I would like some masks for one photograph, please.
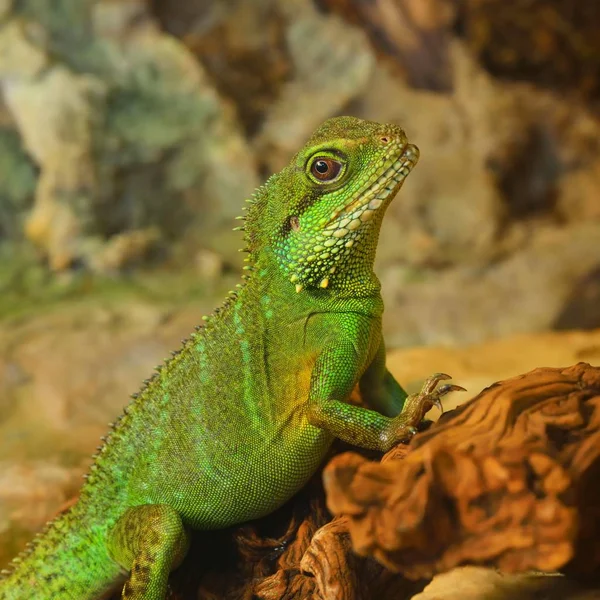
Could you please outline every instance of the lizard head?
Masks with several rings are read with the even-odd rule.
[[[256,196],[261,207],[247,218],[247,239],[251,248],[258,241],[251,231],[262,228],[262,245],[271,248],[285,274],[298,292],[305,288],[332,288],[353,278],[365,267],[372,269],[382,218],[387,207],[400,188],[420,155],[416,146],[409,144],[403,131],[395,125],[386,125],[350,117],[337,117],[326,121],[312,136],[284,170],[272,177]]]

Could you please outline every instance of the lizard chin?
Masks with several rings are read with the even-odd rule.
[[[380,175],[353,201],[338,211],[319,233],[312,248],[288,265],[288,270],[291,274],[290,281],[295,284],[296,292],[300,292],[308,286],[313,287],[328,288],[333,276],[338,269],[338,263],[343,263],[356,245],[360,244],[363,234],[377,221],[381,221],[382,214],[398,191],[419,158],[419,151],[417,147],[407,143],[394,162]]]

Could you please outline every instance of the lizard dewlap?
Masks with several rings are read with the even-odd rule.
[[[221,528],[266,515],[285,502],[304,485],[318,467],[335,437],[365,448],[387,450],[398,441],[411,436],[427,411],[447,392],[459,386],[437,384],[448,376],[432,375],[420,393],[408,396],[385,367],[385,347],[381,331],[383,306],[373,265],[381,223],[387,208],[420,156],[399,127],[340,116],[325,122],[279,174],[273,175],[250,199],[243,228],[248,254],[243,283],[144,385],[109,432],[90,469],[77,503],[48,526],[0,577],[0,600],[98,600],[111,590],[120,588],[126,600],[163,600],[167,595],[169,573],[184,559],[191,530]],[[369,409],[346,403],[357,383]]]

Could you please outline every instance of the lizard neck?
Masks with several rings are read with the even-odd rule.
[[[314,299],[339,300],[380,297],[380,283],[373,270],[380,229],[385,209],[381,208],[371,219],[361,225],[360,232],[347,241],[343,247],[337,244],[332,247],[315,246],[315,254],[299,257],[298,253],[302,243],[300,239],[281,245],[278,231],[292,225],[281,215],[273,215],[273,207],[280,207],[296,193],[288,188],[287,181],[291,175],[284,170],[279,174],[272,176],[267,183],[256,191],[249,203],[242,227],[236,228],[244,231],[245,249],[250,253],[249,263],[253,273],[251,277],[252,284],[261,287],[267,285],[283,294],[289,300],[289,290],[301,292],[305,290]],[[332,239],[322,242],[327,245]],[[316,239],[318,232],[317,228],[314,233]],[[262,281],[255,280],[256,274]]]
[[[244,287],[246,292],[254,296],[261,305],[271,304],[271,311],[277,316],[285,316],[291,312],[300,317],[299,313],[356,311],[379,317],[384,309],[380,295],[381,285],[370,264],[372,260],[359,261],[350,275],[342,270],[332,274],[329,284],[326,288],[315,286],[309,286],[298,289],[290,279],[274,251],[269,247],[263,247],[259,252],[250,255],[251,274]]]

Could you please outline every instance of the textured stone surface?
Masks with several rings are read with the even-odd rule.
[[[538,231],[522,250],[486,266],[464,265],[451,269],[421,271],[404,267],[391,267],[383,272],[383,292],[389,310],[384,320],[391,345],[401,345],[464,342],[475,342],[525,331],[544,331],[553,328],[573,301],[573,293],[583,280],[598,269],[600,241],[600,222],[574,226],[568,230],[558,228]],[[570,328],[584,325],[583,312],[571,315]]]
[[[550,576],[538,574],[512,575],[507,575],[494,570],[474,567],[465,567],[456,569],[435,577],[425,588],[422,592],[414,596],[411,600],[482,600],[538,600],[542,598],[546,600],[595,600],[599,594],[598,589],[590,588],[560,576]]]
[[[195,236],[208,232],[214,235],[238,213],[240,202],[258,183],[254,161],[230,106],[219,97],[200,65],[180,42],[161,32],[149,18],[141,2],[80,2],[76,8],[63,4],[54,11],[33,1],[21,3],[0,26],[0,48],[7,48],[0,60],[0,79],[6,102],[25,147],[39,169],[34,208],[27,220],[25,234],[47,257],[52,269],[61,270],[82,262],[97,272],[119,270],[137,255],[123,255],[121,261],[114,265],[115,251],[105,245],[114,234],[145,236],[144,229],[158,227],[167,242],[193,231]],[[89,34],[84,37],[73,34],[73,24]]]

